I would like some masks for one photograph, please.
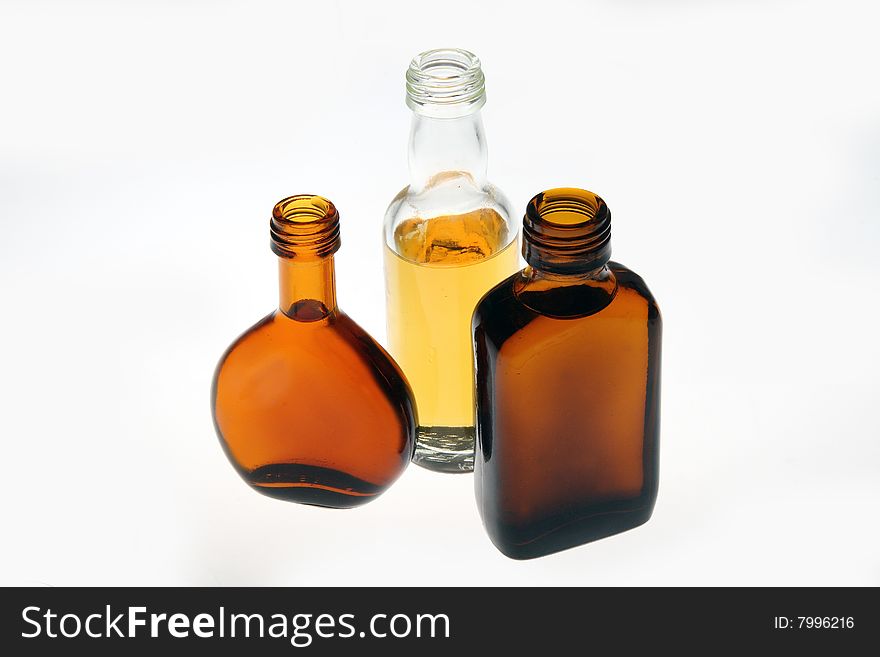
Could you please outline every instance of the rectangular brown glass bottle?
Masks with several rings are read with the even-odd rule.
[[[538,195],[530,202],[524,222],[524,254],[530,265],[491,290],[478,305],[473,318],[476,377],[476,436],[475,482],[478,506],[491,540],[507,556],[523,559],[541,556],[636,527],[650,519],[657,493],[661,321],[659,309],[643,280],[628,268],[610,261],[610,213],[601,198],[578,189],[555,189]]]

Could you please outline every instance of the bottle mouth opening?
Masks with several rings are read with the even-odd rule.
[[[536,219],[554,226],[561,226],[578,227],[595,220],[602,213],[607,211],[607,207],[602,199],[592,192],[575,188],[560,188],[548,190],[537,195],[530,201],[527,211],[533,214]]]
[[[541,192],[529,201],[523,223],[523,254],[528,263],[538,268],[563,273],[581,271],[603,265],[610,259],[610,240],[611,230],[610,211],[602,198],[586,190],[575,188],[558,188]]]
[[[473,53],[463,49],[444,48],[425,51],[412,59],[406,75],[407,105],[416,112],[423,115],[439,118],[452,118],[473,113],[485,104],[485,79],[479,58]]]
[[[273,217],[286,221],[301,223],[315,222],[324,219],[331,219],[337,212],[331,201],[318,195],[302,194],[285,198],[277,203],[273,210]]]
[[[299,194],[282,199],[274,206],[270,226],[271,248],[279,257],[292,258],[322,258],[335,252],[341,245],[340,237],[339,214],[334,204],[324,197],[308,194]]]

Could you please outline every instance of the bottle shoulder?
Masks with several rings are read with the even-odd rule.
[[[450,175],[420,189],[409,186],[404,187],[392,200],[386,209],[384,223],[386,231],[393,232],[395,228],[408,219],[416,219],[430,221],[438,217],[465,215],[481,210],[490,210],[497,214],[510,228],[513,224],[514,210],[508,198],[501,189],[490,183],[477,186],[469,176]]]
[[[491,339],[497,346],[535,322],[544,326],[542,330],[568,332],[578,325],[588,326],[592,323],[606,321],[646,323],[659,326],[661,319],[656,301],[644,281],[637,273],[616,262],[609,262],[608,268],[613,276],[613,290],[609,296],[604,289],[578,285],[531,287],[524,286],[525,270],[520,271],[501,282],[485,294],[474,311],[472,326],[474,333]]]
[[[660,322],[660,311],[656,300],[642,277],[634,271],[622,264],[611,260],[608,264],[609,269],[613,272],[618,282],[619,287],[626,292],[627,296],[631,296],[641,300],[647,308],[649,319],[655,319]]]
[[[393,423],[402,420],[411,428],[417,425],[417,416],[411,390],[401,370],[378,342],[346,314],[338,310],[325,319],[313,322],[298,322],[275,310],[237,338],[219,360],[213,380],[213,397],[219,408],[257,408],[267,399],[284,400],[285,405],[338,412],[365,413],[375,420],[382,418]]]
[[[278,309],[270,313],[239,336],[224,353],[218,365],[218,374],[224,370],[257,370],[265,367],[304,371],[311,369],[334,369],[340,372],[376,368],[386,380],[394,379],[399,373],[392,359],[376,340],[343,311],[337,309],[325,318],[310,322],[298,321],[290,318]]]
[[[455,264],[464,259],[482,259],[499,253],[516,241],[518,230],[512,219],[512,211],[507,197],[492,185],[477,188],[468,180],[452,178],[431,188],[418,191],[405,187],[388,208],[384,225],[384,243],[389,250],[409,261],[424,264]]]

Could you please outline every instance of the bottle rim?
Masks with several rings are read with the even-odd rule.
[[[271,248],[279,257],[302,259],[318,259],[331,255],[341,247],[339,214],[334,204],[322,196],[310,194],[299,194],[284,198],[274,206],[270,223]]]
[[[479,58],[468,50],[456,48],[440,48],[423,52],[412,59],[406,74],[406,103],[416,114],[436,118],[454,118],[474,113],[486,103],[485,79]]]

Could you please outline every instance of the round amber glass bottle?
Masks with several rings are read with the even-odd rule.
[[[358,506],[377,497],[400,475],[412,458],[417,420],[409,386],[396,364],[374,339],[336,306],[333,253],[340,247],[338,211],[330,201],[319,196],[303,195],[286,198],[275,206],[271,222],[272,249],[279,257],[280,306],[234,341],[219,362],[213,382],[212,409],[217,433],[229,459],[246,482],[263,494],[290,501],[338,508]]]

